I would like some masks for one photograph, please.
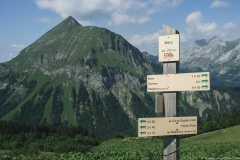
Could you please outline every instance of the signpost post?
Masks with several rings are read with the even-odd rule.
[[[138,118],[138,137],[155,136],[164,136],[164,141],[163,160],[179,160],[180,157],[179,152],[180,147],[178,135],[191,134],[197,134],[197,117],[178,117],[179,91],[205,91],[210,90],[210,76],[209,72],[186,73],[178,74],[179,65],[180,39],[178,31],[164,24],[163,28],[165,36],[159,36],[159,61],[163,63],[163,75],[147,75],[147,92],[163,92],[163,96],[156,95],[156,113],[165,112],[165,117],[157,118]]]
[[[180,145],[178,136],[168,136],[164,137],[164,142],[163,159],[166,160],[177,160],[180,158],[179,149]],[[163,93],[164,98],[165,112],[165,117],[174,117],[178,116],[178,107],[179,101],[178,103],[179,97],[179,93],[174,92],[170,92],[168,93]],[[178,73],[179,67],[179,62],[177,61],[169,62],[167,61],[163,63],[163,74],[174,74]],[[174,35],[179,34],[179,32],[173,28],[167,25],[164,25],[163,28],[164,34],[167,35]],[[179,52],[175,54],[179,54],[180,48],[180,46],[179,45],[178,51]],[[160,49],[163,46],[159,46]],[[162,52],[158,53],[161,54]]]

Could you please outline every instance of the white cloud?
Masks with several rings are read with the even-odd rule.
[[[77,19],[84,21],[90,21],[93,19],[97,18],[97,19],[101,18],[107,22],[112,25],[119,25],[131,23],[141,24],[150,21],[149,15],[155,13],[156,11],[163,10],[169,8],[175,7],[182,3],[185,0],[36,0],[37,6],[42,9],[47,9],[57,13],[63,18],[65,18],[71,15]],[[115,17],[119,18],[122,23],[116,21],[119,21]]]
[[[99,1],[89,0],[80,0],[82,1],[76,0],[37,0],[36,2],[39,8],[46,9],[48,9],[55,12],[61,16],[63,18],[65,18],[71,15],[75,17],[79,17],[83,18],[90,17],[94,14],[96,15],[94,16],[105,16],[110,10],[115,8],[117,3],[109,3],[107,6],[107,3],[103,1],[97,0]]]
[[[6,58],[12,59],[13,58],[17,56],[20,52],[20,51],[26,47],[26,45],[18,44],[12,44],[7,48],[6,53],[8,53]]]
[[[12,44],[8,47],[11,49],[17,50],[21,50],[26,47],[26,45]]]
[[[51,23],[56,21],[56,19],[45,17],[37,17],[33,19],[33,21],[41,23]]]
[[[8,55],[11,59],[13,57],[13,53],[8,53]]]
[[[224,7],[228,7],[229,5],[229,3],[224,1],[216,0],[210,5],[210,8],[215,8]]]
[[[200,11],[196,11],[189,14],[186,18],[186,22],[187,26],[185,32],[183,33],[181,33],[181,41],[185,44],[183,45],[187,45],[190,43],[188,42],[194,41],[198,39],[208,39],[213,37],[214,36],[218,36],[225,40],[230,40],[234,39],[239,38],[239,32],[236,31],[239,30],[239,26],[238,26],[232,22],[228,22],[223,25],[219,27],[216,22],[212,21],[213,22],[205,22],[202,14]]]
[[[87,21],[76,19],[78,22],[79,23],[84,26],[93,26],[93,24],[89,21]]]
[[[189,14],[186,18],[186,23],[189,24],[193,23],[193,22],[197,23],[200,19],[202,19],[203,16],[202,15],[200,11],[195,11],[197,12],[193,12]]]
[[[192,13],[187,16],[186,21],[187,25],[192,29],[194,29],[194,31],[203,33],[208,34],[213,31],[216,30],[217,26],[218,25],[214,22],[210,22],[210,23],[203,22],[203,17],[200,11],[197,11]]]
[[[26,45],[16,44],[12,44],[8,46],[9,47],[3,48],[0,52],[0,63],[5,62],[10,60],[18,55],[20,51],[26,47]]]
[[[186,21],[187,27],[186,31],[183,36],[182,40],[185,41],[189,40],[190,39],[194,39],[198,37],[201,38],[210,37],[216,35],[220,34],[219,33],[217,25],[215,22],[204,22],[203,20],[203,16],[201,12],[199,11],[198,11],[190,13],[186,18]]]
[[[7,53],[0,53],[0,63],[6,62],[10,60],[16,56],[17,55],[12,54],[14,53],[9,52]]]
[[[177,7],[179,5],[185,1],[183,0],[149,0],[149,6],[151,6],[148,12],[148,14],[152,14],[159,11],[165,10],[171,8]]]
[[[222,37],[226,40],[232,40],[237,39],[239,38],[239,34],[238,30],[240,29],[239,26],[231,22],[229,22],[227,23],[222,26],[220,34],[221,36]]]
[[[130,15],[124,14],[114,13],[112,16],[112,21],[109,22],[110,25],[114,25],[117,26],[125,24],[133,23],[142,24],[147,22],[150,21],[150,17],[146,16],[140,17],[135,17]]]
[[[156,6],[159,6],[163,8],[161,9],[171,8],[175,7],[181,4],[184,0],[151,0],[150,2]]]
[[[91,18],[94,17],[109,17],[109,13],[111,15],[112,13],[117,12],[126,12],[134,7],[141,8],[142,8],[146,7],[146,3],[140,2],[133,0],[81,0],[37,0],[36,3],[37,4],[39,8],[52,10],[53,11],[57,13],[63,18],[65,18],[71,15],[78,18],[85,19]]]
[[[223,28],[225,30],[235,30],[239,27],[237,25],[231,22],[229,22],[225,24],[224,23]]]
[[[149,53],[154,55],[158,55],[158,37],[163,34],[163,31],[161,30],[154,33],[148,34],[139,34],[133,35],[130,39],[129,37],[129,42],[141,50],[139,51],[145,51],[149,52]]]

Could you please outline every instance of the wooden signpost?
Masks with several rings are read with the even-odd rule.
[[[179,152],[180,145],[178,136],[167,136],[165,137],[164,138],[164,142],[163,159],[166,160],[176,160],[180,158],[180,150]],[[163,93],[164,98],[165,116],[166,117],[176,117],[178,114],[179,97],[179,93],[173,92],[169,93]],[[174,74],[178,73],[179,67],[179,61],[174,61],[176,62],[164,62],[163,65],[163,74]],[[176,30],[170,27],[171,26],[164,25],[163,28],[164,34],[167,35],[173,35],[178,34],[180,33]],[[180,45],[179,47],[179,53],[180,51]],[[160,45],[159,48],[161,47]]]
[[[210,72],[185,73],[181,74],[178,73],[179,67],[180,37],[178,31],[164,24],[163,29],[165,35],[159,37],[159,61],[163,63],[163,75],[147,75],[147,92],[163,92],[163,95],[160,96],[156,95],[156,113],[160,113],[164,111],[166,117],[156,118],[138,118],[138,137],[155,136],[164,136],[164,141],[163,160],[177,160],[180,158],[179,151],[180,147],[178,135],[191,134],[197,134],[197,117],[178,117],[179,91],[205,91],[210,90]]]

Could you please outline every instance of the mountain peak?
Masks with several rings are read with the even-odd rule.
[[[194,44],[196,44],[201,47],[203,47],[210,44],[211,45],[213,45],[213,43],[216,44],[222,44],[224,46],[223,40],[219,37],[217,36],[215,36],[213,37],[208,40],[204,39],[200,39],[195,41]]]
[[[198,39],[200,40],[196,40],[194,43],[202,47],[208,44],[208,42],[204,39]]]
[[[223,41],[220,37],[216,36],[212,37],[211,39],[209,39],[208,43],[210,43],[216,41]]]
[[[74,24],[81,26],[82,26],[80,23],[71,16],[67,17],[66,19],[62,21],[62,24],[69,25],[76,25]],[[61,23],[60,22],[60,24],[61,24]]]
[[[75,30],[80,28],[80,30],[83,26],[76,20],[71,16],[69,16],[60,23],[50,30],[45,34],[42,36],[36,41],[44,41],[48,40],[57,35],[63,34],[61,35],[63,35],[67,33],[70,34],[72,34]]]
[[[83,26],[76,20],[71,16],[69,16],[51,30],[69,30],[71,28],[78,28]]]

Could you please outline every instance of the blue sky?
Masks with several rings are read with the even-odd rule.
[[[106,28],[122,36],[142,51],[146,51],[154,55],[158,55],[158,36],[162,35],[162,28],[164,23],[176,29],[180,32],[182,50],[197,39],[209,39],[214,36],[218,36],[225,40],[232,40],[240,38],[240,1],[236,0],[1,0],[0,5],[0,62],[8,61],[18,55],[21,50],[32,43],[49,30],[55,26],[68,16],[71,15],[83,25],[86,26],[91,25]]]

